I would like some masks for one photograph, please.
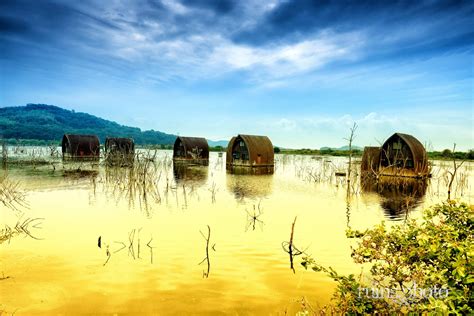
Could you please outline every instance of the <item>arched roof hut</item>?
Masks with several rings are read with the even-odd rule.
[[[268,172],[273,172],[274,164],[274,149],[271,141],[267,136],[247,135],[240,134],[237,136],[232,138],[229,143],[227,149],[226,161],[227,169],[231,169],[235,167],[263,167],[268,168]]]
[[[131,138],[108,137],[107,137],[105,143],[105,149],[106,153],[110,153],[119,152],[125,154],[134,154],[135,147],[134,140]]]
[[[111,137],[107,137],[105,143],[105,148],[107,163],[114,165],[128,165],[134,161],[135,147],[134,140],[131,138]]]
[[[99,159],[100,155],[100,145],[99,138],[95,135],[86,135],[64,134],[62,141],[62,150],[63,158],[92,159]]]
[[[173,159],[175,162],[178,161],[195,163],[204,164],[208,164],[209,156],[209,148],[207,140],[205,138],[195,137],[188,137],[178,136],[174,144],[173,151]]]
[[[380,155],[380,169],[385,170],[392,174],[394,170],[401,171],[403,170],[416,175],[424,176],[429,173],[429,168],[426,150],[419,140],[411,135],[400,133],[395,133],[385,141],[381,148]]]
[[[380,161],[380,147],[365,147],[363,152],[361,164],[361,171],[363,172],[367,172],[371,173],[379,171],[378,170],[379,165]]]

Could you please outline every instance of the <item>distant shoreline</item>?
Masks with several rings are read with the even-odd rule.
[[[339,150],[327,148],[328,149],[287,149],[275,147],[275,154],[282,154],[306,155],[331,156],[337,156],[346,157],[350,154],[349,150]],[[60,148],[61,144],[59,141],[28,139],[3,139],[8,146],[48,146],[55,145]],[[441,151],[433,151],[427,152],[429,159],[446,160],[452,160],[451,152]],[[458,151],[455,152],[455,158],[458,160],[474,160],[474,151],[472,149],[466,152]],[[162,150],[173,150],[173,144],[151,144],[149,145],[137,145],[137,148],[148,148]],[[209,150],[212,152],[225,152],[227,147],[218,146],[209,146]],[[353,157],[361,157],[363,153],[363,149],[355,149],[351,151]]]

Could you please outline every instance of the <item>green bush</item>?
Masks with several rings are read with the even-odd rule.
[[[347,237],[359,239],[358,246],[351,252],[355,263],[372,263],[370,274],[370,285],[355,279],[354,275],[340,276],[333,269],[320,266],[313,258],[305,257],[302,265],[307,268],[325,272],[338,283],[333,299],[335,312],[354,314],[379,312],[384,314],[413,312],[417,313],[462,314],[474,314],[474,293],[473,289],[474,279],[474,248],[473,244],[474,220],[474,206],[450,201],[425,210],[423,214],[423,221],[409,220],[403,224],[387,229],[383,223],[372,229],[364,231],[347,230]],[[379,291],[376,296],[373,290]]]

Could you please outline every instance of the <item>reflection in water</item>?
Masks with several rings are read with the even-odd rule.
[[[381,198],[380,204],[385,211],[387,217],[391,219],[400,219],[410,211],[420,205],[426,193],[428,182],[426,180],[407,178],[382,177],[377,180],[370,177],[361,180],[362,189],[366,192],[377,192]]]
[[[145,166],[128,168],[110,167],[105,167],[105,177],[104,190],[107,195],[112,195],[115,200],[127,199],[129,208],[133,208],[137,202],[140,209],[145,210],[148,214],[151,207],[152,203],[157,204],[161,203],[161,197],[157,185],[161,173],[158,173],[155,164],[150,164]]]
[[[173,172],[175,181],[177,185],[184,184],[188,186],[196,186],[198,187],[203,185],[206,183],[208,176],[208,170],[207,166],[183,163],[184,162],[173,162]]]
[[[88,178],[92,180],[93,179],[97,177],[99,173],[98,168],[94,169],[83,169],[80,167],[76,168],[70,169],[65,169],[63,172],[63,176],[66,178],[74,180],[77,179],[84,179]]]
[[[43,228],[39,225],[41,225],[44,218],[28,218],[22,221],[20,220],[12,227],[6,224],[0,231],[0,244],[6,241],[10,242],[11,238],[18,235],[24,235],[37,240],[42,239],[37,237],[31,232],[31,228],[39,229]]]
[[[235,199],[242,201],[245,198],[258,198],[265,197],[269,196],[272,192],[273,184],[273,175],[264,175],[257,177],[252,176],[248,175],[237,175],[227,174],[226,181],[228,190],[234,194]]]
[[[282,242],[282,246],[283,250],[289,254],[290,265],[290,269],[295,273],[294,262],[294,257],[304,254],[304,251],[300,251],[294,244],[293,242],[294,234],[294,230],[297,218],[296,216],[291,227],[291,231],[290,238],[289,242],[286,241]]]
[[[113,254],[119,253],[126,249],[128,250],[128,256],[133,258],[133,260],[138,259],[142,259],[142,255],[143,241],[140,237],[140,235],[142,228],[137,229],[132,229],[128,234],[128,239],[126,242],[113,240],[114,248],[110,243],[104,242],[102,236],[99,236],[97,244],[99,248],[105,248],[106,261],[104,262],[104,266],[108,263],[111,258]],[[150,263],[153,264],[153,248],[156,248],[150,244],[153,240],[153,237],[151,236],[145,246],[149,248],[150,254]]]
[[[190,314],[280,315],[287,311],[288,303],[305,296],[313,304],[328,304],[335,284],[323,274],[301,271],[300,277],[295,277],[289,268],[299,269],[301,256],[294,257],[309,244],[308,252],[324,255],[321,262],[347,274],[360,272],[360,267],[353,263],[349,243],[344,233],[346,229],[346,210],[350,211],[350,225],[359,230],[369,228],[383,220],[384,214],[381,204],[386,198],[376,193],[352,193],[348,201],[344,183],[334,181],[334,169],[309,156],[280,156],[274,176],[228,175],[217,153],[211,153],[207,181],[193,192],[191,186],[176,185],[169,151],[159,151],[155,158],[136,160],[134,170],[100,167],[94,204],[87,203],[93,183],[86,179],[71,181],[63,177],[62,167],[53,172],[49,166],[32,171],[32,167],[10,168],[9,178],[25,187],[30,208],[23,218],[46,217],[48,229],[31,230],[33,236],[44,238],[41,242],[28,238],[12,238],[10,244],[0,244],[0,276],[13,276],[0,282],[1,309],[12,313],[16,310],[25,315],[92,314],[183,315]],[[129,200],[142,204],[150,204],[153,216],[147,216],[147,212],[130,209]],[[11,227],[17,222],[16,213],[0,205],[1,217],[11,215]],[[423,204],[428,205],[443,199],[427,191]],[[344,166],[347,158],[331,158],[336,166]],[[295,226],[290,256],[291,226],[296,215],[298,219]],[[471,185],[473,164],[464,166]],[[305,177],[312,169],[312,175],[321,175],[319,182]],[[213,252],[212,246],[218,239],[221,251]],[[217,192],[214,204],[210,191],[213,187]],[[259,231],[259,219],[265,223],[264,230]],[[297,315],[298,310],[288,309],[288,314]],[[183,194],[188,207],[183,211]],[[212,228],[209,238],[207,224]],[[250,198],[242,202],[235,198]],[[101,236],[101,248],[96,247]],[[205,238],[198,235],[201,229]],[[260,213],[257,205],[261,199]],[[211,264],[214,273],[210,277]]]
[[[211,229],[209,225],[207,225],[208,231],[207,235],[206,237],[202,231],[200,231],[200,232],[206,242],[206,247],[205,251],[206,255],[205,258],[198,264],[200,265],[205,262],[207,263],[207,270],[204,270],[203,273],[203,278],[207,278],[209,277],[211,264],[210,265],[209,246],[211,233]],[[215,245],[217,244],[212,244],[214,245],[210,248],[214,251],[215,251]]]
[[[227,170],[228,173],[239,175],[266,175],[273,174],[274,172],[274,166],[262,166],[258,167],[240,166],[229,166]]]
[[[248,230],[251,226],[253,231],[254,230],[255,230],[257,222],[259,225],[261,230],[263,231],[263,227],[264,223],[260,218],[260,217],[263,213],[261,206],[261,202],[260,200],[257,206],[253,205],[253,211],[251,212],[246,209],[247,217],[247,222],[246,226],[245,231],[249,231]]]

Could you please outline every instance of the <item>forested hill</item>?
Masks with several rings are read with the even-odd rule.
[[[72,110],[67,110],[56,106],[40,104],[29,104],[24,106],[0,108],[0,138],[9,139],[21,139],[36,140],[60,142],[64,133],[89,134],[93,134],[98,136],[103,143],[106,136],[125,137],[133,137],[136,144],[142,145],[149,144],[173,144],[176,136],[153,130],[146,131],[142,131],[138,128],[125,126],[85,113],[76,112]]]

